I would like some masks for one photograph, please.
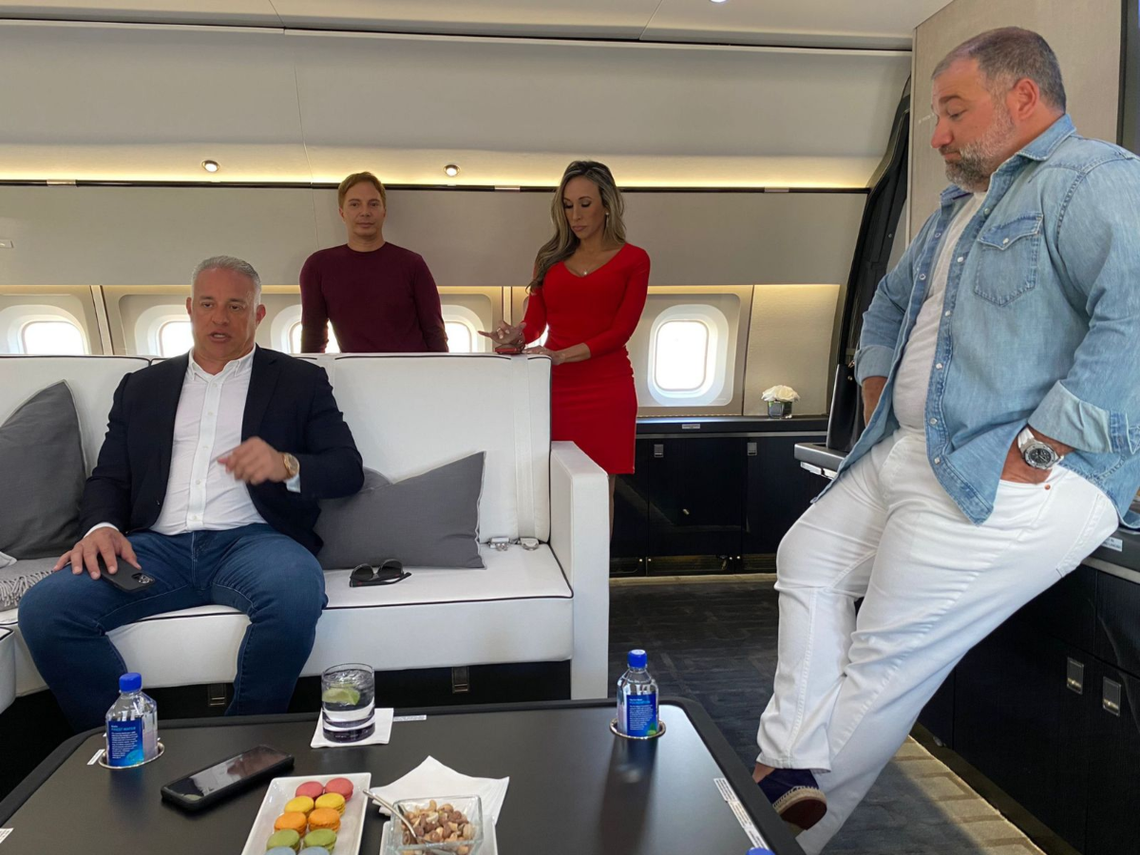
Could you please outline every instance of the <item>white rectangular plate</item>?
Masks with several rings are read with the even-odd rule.
[[[497,841],[494,823],[488,823],[485,832],[484,840],[476,855],[497,855]],[[393,824],[390,819],[384,826],[382,834],[380,849],[379,851],[380,855],[385,855],[388,842],[388,837]]]
[[[274,778],[271,782],[241,855],[264,855],[268,839],[274,832],[274,822],[283,813],[285,804],[295,797],[296,787],[308,781],[314,781],[324,784],[334,778],[342,777],[352,782],[354,789],[353,797],[347,802],[332,855],[355,855],[359,852],[365,815],[370,801],[366,793],[371,783],[371,773],[336,774],[315,775]]]

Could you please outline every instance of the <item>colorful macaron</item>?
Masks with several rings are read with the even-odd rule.
[[[346,802],[350,800],[354,792],[354,787],[351,781],[342,777],[329,780],[324,787],[324,794],[335,793],[341,795]]]
[[[306,796],[302,796],[293,799],[287,802],[284,808],[284,813],[297,812],[301,813],[306,816],[315,808],[314,799]]]
[[[308,849],[310,848],[328,853],[332,852],[337,840],[337,836],[334,831],[327,829],[319,829],[310,832],[304,839],[304,846]]]
[[[339,815],[343,815],[345,808],[346,800],[342,795],[332,792],[328,792],[316,799],[315,804],[316,809],[331,809],[336,811]]]
[[[269,850],[279,847],[285,848],[291,850],[295,853],[300,851],[301,837],[297,830],[287,829],[277,831],[268,839],[266,849]]]
[[[323,847],[317,847],[307,847],[301,850],[300,855],[328,855],[329,850]]]
[[[283,846],[279,846],[267,851],[266,855],[296,855],[295,850]]]
[[[296,797],[307,797],[315,799],[324,793],[324,785],[314,781],[309,781],[298,786],[295,793]]]
[[[311,830],[318,830],[325,829],[333,831],[339,831],[341,820],[341,815],[336,810],[329,808],[316,808],[309,816],[309,826]]]
[[[301,812],[286,812],[281,815],[275,820],[274,827],[276,831],[291,829],[303,836],[307,828],[307,819],[305,814]]]

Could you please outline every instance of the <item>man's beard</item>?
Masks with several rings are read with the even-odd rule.
[[[980,138],[958,149],[959,160],[947,161],[945,167],[947,177],[954,184],[965,190],[978,193],[988,187],[990,177],[1007,158],[1008,145],[1016,130],[1008,110],[1000,108],[995,111],[994,122]]]

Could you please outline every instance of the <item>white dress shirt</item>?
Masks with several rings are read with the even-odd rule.
[[[162,509],[151,530],[167,536],[202,530],[225,530],[266,522],[254,506],[247,485],[233,476],[218,459],[240,445],[243,420],[256,348],[245,356],[227,363],[221,372],[212,376],[199,366],[191,351],[175,418],[169,475]],[[284,483],[291,492],[300,492],[300,474]],[[90,531],[112,524],[100,523]]]

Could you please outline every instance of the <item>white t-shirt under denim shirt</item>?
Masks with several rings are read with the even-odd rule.
[[[965,229],[984,201],[985,194],[974,193],[957,214],[948,227],[938,254],[926,296],[908,340],[894,382],[892,402],[894,413],[902,428],[921,431],[925,429],[925,410],[949,272],[955,249]]]

